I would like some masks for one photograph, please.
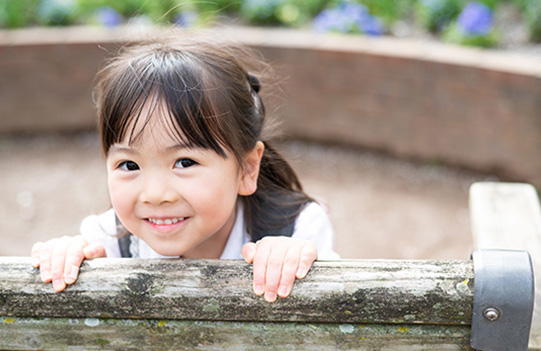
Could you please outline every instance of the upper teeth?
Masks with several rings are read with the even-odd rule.
[[[162,224],[169,225],[174,224],[184,219],[185,218],[181,217],[179,218],[174,218],[162,220],[163,219],[157,219],[149,218],[148,220],[152,223],[158,225],[164,225]]]

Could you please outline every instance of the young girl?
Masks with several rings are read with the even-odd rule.
[[[333,232],[324,210],[304,193],[293,170],[266,139],[264,128],[265,110],[259,94],[260,82],[247,68],[246,52],[176,33],[176,37],[125,48],[98,73],[96,93],[102,149],[106,157],[109,190],[113,208],[103,214],[86,218],[81,224],[81,235],[36,243],[32,249],[33,265],[40,268],[44,283],[52,282],[55,291],[61,291],[77,279],[79,268],[83,260],[99,257],[129,257],[152,258],[175,257],[219,259],[244,259],[253,265],[253,290],[270,302],[289,295],[295,280],[306,276],[314,260],[339,258],[332,248]]]

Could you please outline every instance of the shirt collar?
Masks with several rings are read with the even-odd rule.
[[[243,206],[239,200],[237,207],[236,216],[235,222],[227,242],[221,255],[220,259],[242,259],[242,255],[241,250],[242,246],[250,241],[250,238],[247,232],[244,219],[244,215]]]

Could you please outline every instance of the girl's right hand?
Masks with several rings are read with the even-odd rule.
[[[66,236],[59,238],[52,239],[46,242],[38,242],[33,245],[31,254],[32,260],[32,265],[36,268],[40,268],[40,272],[41,278],[44,283],[52,282],[54,289],[59,292],[65,289],[67,285],[73,284],[76,280],[83,260],[106,256],[105,248],[101,245],[97,244],[90,244],[82,235],[76,236]]]

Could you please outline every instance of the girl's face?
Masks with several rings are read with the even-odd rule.
[[[112,145],[107,156],[108,182],[111,200],[118,217],[128,231],[142,239],[159,254],[167,256],[179,256],[197,258],[219,258],[224,248],[236,218],[235,208],[238,195],[250,195],[256,190],[260,159],[264,148],[261,142],[244,158],[244,166],[240,167],[235,157],[228,150],[226,159],[209,149],[187,147],[171,136],[164,124],[165,117],[160,116],[160,109],[156,109],[136,142],[130,143],[126,141]],[[142,121],[146,117],[143,110]],[[136,127],[135,133],[142,131]]]

